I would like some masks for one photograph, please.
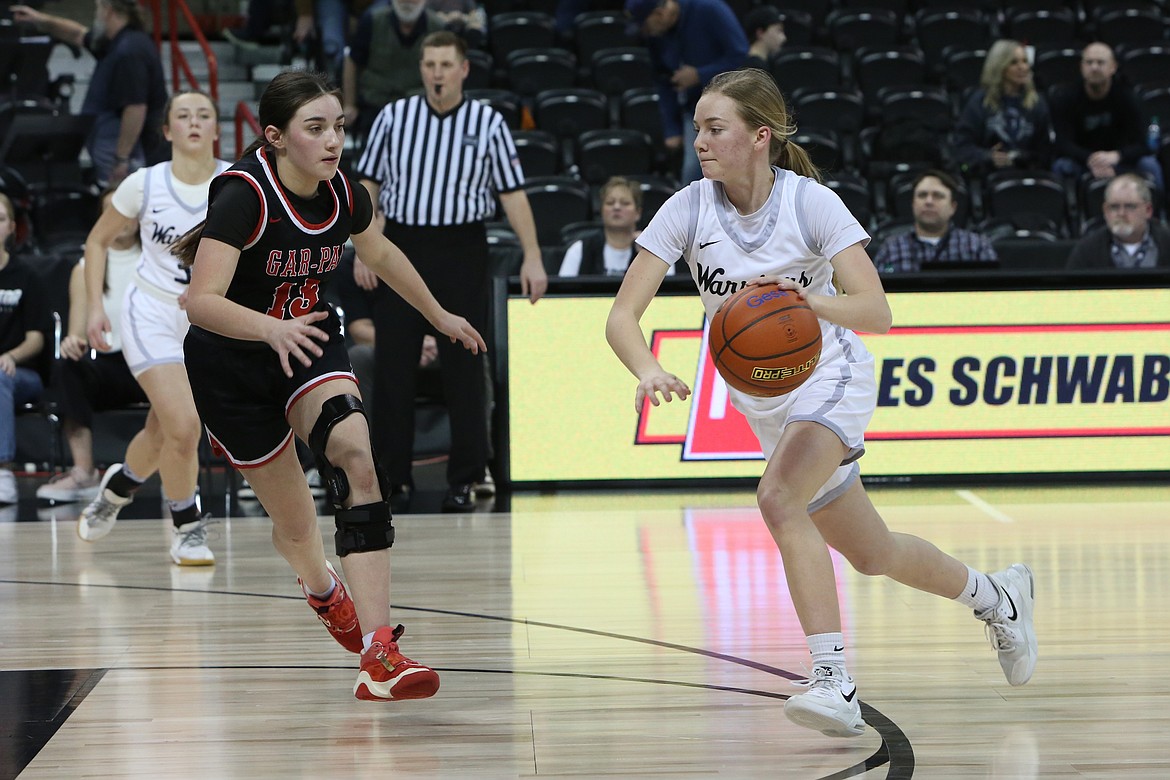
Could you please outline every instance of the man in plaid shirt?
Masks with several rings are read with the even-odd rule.
[[[987,262],[989,270],[997,266],[997,255],[990,241],[984,235],[952,226],[951,222],[956,210],[955,191],[958,185],[950,175],[936,170],[926,170],[914,181],[912,207],[914,230],[889,239],[882,245],[873,260],[881,275],[920,271],[924,263],[964,262],[979,261]]]

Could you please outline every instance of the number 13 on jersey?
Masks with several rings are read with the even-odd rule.
[[[271,305],[265,313],[278,319],[296,318],[307,314],[316,308],[319,301],[319,291],[320,283],[318,279],[308,278],[303,283],[283,282],[276,287]]]

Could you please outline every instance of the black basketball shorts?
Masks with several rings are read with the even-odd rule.
[[[222,453],[235,467],[242,469],[259,467],[275,459],[292,440],[293,434],[287,415],[294,403],[315,387],[330,380],[344,378],[355,382],[339,320],[331,310],[330,317],[315,325],[331,335],[329,341],[320,344],[324,353],[307,367],[293,357],[289,361],[294,377],[285,376],[277,355],[266,343],[229,339],[194,326],[190,330],[184,343],[185,363],[196,406],[213,448]]]

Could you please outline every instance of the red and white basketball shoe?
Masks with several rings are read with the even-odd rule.
[[[438,674],[432,669],[407,658],[399,652],[397,641],[404,633],[404,628],[401,624],[393,629],[387,626],[377,629],[370,647],[362,653],[360,670],[354,689],[355,697],[362,700],[387,701],[428,698],[436,693],[440,684]]]
[[[299,577],[298,580],[309,604],[333,637],[347,650],[356,654],[361,654],[363,646],[363,632],[361,631],[354,603],[330,562],[325,562],[337,586],[327,599],[321,599],[310,594]]]

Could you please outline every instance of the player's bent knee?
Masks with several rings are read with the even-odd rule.
[[[361,400],[355,396],[346,394],[331,397],[323,403],[320,415],[309,436],[309,444],[324,484],[327,488],[333,505],[340,510],[351,493],[351,478],[358,493],[370,494],[375,485],[382,486],[384,499],[386,482],[375,460],[365,446],[343,439],[333,446],[334,459],[330,459],[326,453],[330,436],[336,426],[351,415],[360,414],[365,417],[364,407]],[[346,466],[350,469],[348,476]]]
[[[383,501],[356,506],[346,509],[338,509],[335,514],[335,547],[338,557],[344,557],[351,553],[372,552],[389,548],[393,545],[395,533],[388,504]]]
[[[846,557],[852,567],[860,574],[873,577],[886,575],[888,568],[888,561],[886,557],[879,554],[861,553],[857,554],[846,555]]]

